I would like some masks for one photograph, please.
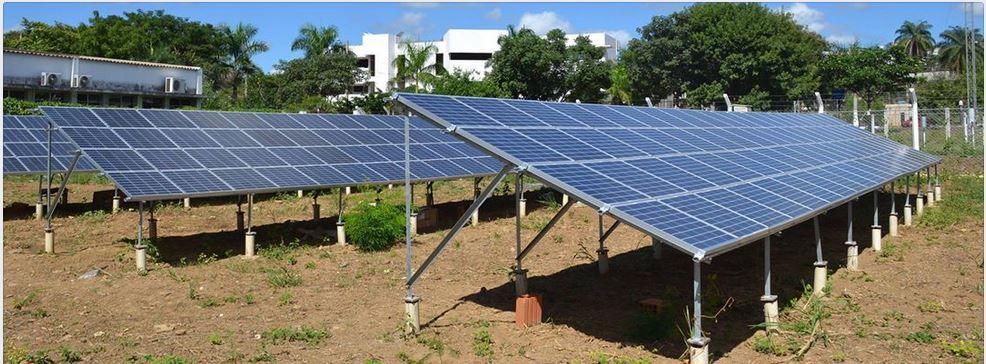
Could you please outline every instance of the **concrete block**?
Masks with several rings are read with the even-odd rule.
[[[255,240],[256,232],[251,231],[245,234],[245,251],[244,258],[250,258],[255,257]]]
[[[53,230],[49,229],[44,230],[44,248],[46,253],[54,253],[54,237]]]
[[[818,261],[813,264],[814,265],[813,290],[813,296],[822,296],[824,293],[824,288],[827,282],[827,261]]]
[[[898,217],[896,213],[891,213],[888,218],[889,235],[892,237],[896,237],[899,236],[898,227]]]
[[[598,265],[599,273],[603,275],[607,274],[609,270],[609,264],[608,249],[602,248],[597,250],[598,258]]]

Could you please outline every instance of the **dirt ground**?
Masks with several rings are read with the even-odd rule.
[[[21,178],[4,180],[3,244],[4,361],[29,360],[44,353],[54,361],[123,362],[230,362],[680,362],[685,352],[686,313],[691,293],[692,263],[688,256],[666,247],[660,261],[652,257],[649,237],[628,227],[619,227],[609,239],[611,272],[599,276],[595,262],[597,239],[596,212],[584,206],[574,206],[524,262],[529,272],[530,290],[543,295],[545,324],[521,330],[514,325],[514,288],[508,275],[514,253],[513,203],[509,195],[496,196],[483,209],[480,226],[465,228],[414,288],[421,301],[422,333],[415,338],[402,335],[405,269],[402,243],[384,252],[366,253],[303,233],[321,228],[334,235],[336,195],[319,198],[323,219],[312,223],[310,199],[285,194],[258,198],[253,214],[261,257],[242,260],[243,233],[235,231],[235,199],[195,200],[188,211],[174,202],[158,206],[159,238],[154,244],[160,257],[143,277],[135,271],[133,244],[138,217],[131,203],[117,215],[104,212],[110,184],[70,184],[70,201],[55,218],[56,255],[42,254],[42,223],[32,218],[37,182]],[[787,352],[769,353],[756,344],[762,335],[762,245],[756,242],[718,257],[703,268],[705,327],[716,362],[776,362],[793,359],[808,362],[929,362],[982,361],[983,319],[983,234],[982,207],[982,159],[949,159],[944,170],[972,176],[951,176],[945,183],[945,197],[962,195],[967,199],[930,208],[914,227],[901,227],[901,238],[885,237],[883,254],[870,250],[871,196],[864,196],[855,211],[854,235],[860,244],[860,273],[845,270],[846,208],[835,208],[820,218],[832,282],[814,342],[799,359]],[[809,220],[772,239],[773,285],[785,313],[797,309],[805,281],[810,283],[814,250]],[[422,213],[422,231],[413,247],[415,267],[434,249],[472,196],[471,181],[436,183],[436,205]],[[522,225],[524,238],[530,240],[557,210],[549,192],[528,193],[530,213]],[[637,301],[655,297],[665,304],[659,314],[646,314]],[[348,195],[347,206],[374,198],[373,192]],[[881,194],[881,222],[885,226],[890,194]],[[400,188],[382,192],[385,201],[401,202]],[[93,280],[79,277],[93,267],[103,272]],[[91,204],[95,192],[101,196],[97,205]]]

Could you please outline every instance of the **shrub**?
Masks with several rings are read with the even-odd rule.
[[[374,206],[367,204],[361,204],[355,212],[346,216],[345,221],[349,240],[360,249],[366,251],[378,251],[387,249],[405,235],[405,216],[402,208],[393,205],[381,204]]]

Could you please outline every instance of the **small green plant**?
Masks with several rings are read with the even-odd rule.
[[[199,298],[198,304],[200,307],[205,308],[209,308],[222,306],[222,302],[212,297],[205,297],[200,299]]]
[[[966,340],[950,341],[942,340],[941,345],[942,349],[947,353],[954,356],[966,358],[980,358],[983,354],[983,349],[981,345],[981,341]]]
[[[489,331],[490,323],[483,321],[479,323],[477,328],[473,335],[473,344],[472,346],[474,354],[479,357],[486,358],[488,362],[493,360],[494,351],[493,346],[493,340]]]
[[[931,343],[934,339],[934,335],[928,331],[921,330],[909,334],[904,338],[908,341],[925,344]]]
[[[259,255],[268,259],[277,261],[294,259],[295,253],[300,246],[300,242],[298,239],[288,243],[283,242],[260,247]]]
[[[312,270],[316,268],[316,263],[314,262],[309,262],[305,264],[305,268],[309,270]]]
[[[633,341],[641,343],[653,343],[669,337],[674,334],[674,310],[666,308],[657,313],[653,312],[640,313],[634,316],[631,322],[628,337]]]
[[[944,311],[944,306],[939,302],[933,301],[929,301],[923,303],[918,306],[918,310],[924,313],[938,313]]]
[[[207,336],[207,338],[208,342],[213,345],[222,345],[224,341],[223,339],[223,335],[222,335],[218,333],[212,333]]]
[[[589,354],[591,363],[602,364],[649,364],[652,362],[644,358],[634,358],[622,356],[617,356],[601,352],[593,352]]]
[[[33,304],[37,299],[37,291],[31,291],[24,297],[15,301],[13,307],[18,310],[22,309],[29,305]]]
[[[179,356],[169,354],[165,355],[159,356],[148,354],[141,358],[143,363],[150,364],[187,364],[191,362],[187,359]]]
[[[82,357],[81,353],[69,347],[64,346],[59,349],[60,355],[62,362],[69,363],[73,363],[82,361]]]
[[[316,345],[320,343],[324,340],[330,337],[327,331],[321,329],[317,329],[305,326],[293,328],[274,328],[262,333],[261,337],[268,342],[275,345],[284,342],[304,342],[310,345]]]
[[[100,210],[91,210],[85,212],[78,217],[88,223],[96,223],[105,221],[108,215],[106,211]]]
[[[757,335],[751,343],[751,348],[757,352],[777,356],[783,356],[789,354],[789,347],[779,342],[780,339],[776,339],[765,335]]]
[[[253,294],[248,293],[243,296],[243,302],[248,305],[251,305],[255,303],[255,298],[253,295]]]
[[[279,306],[284,306],[293,304],[295,302],[293,296],[291,292],[283,292],[279,297]]]
[[[267,270],[267,282],[273,287],[280,288],[300,286],[303,281],[301,275],[285,268],[284,267]]]
[[[402,208],[382,203],[374,206],[364,203],[358,206],[355,212],[345,217],[348,237],[361,251],[378,251],[388,249],[405,235],[405,216]]]

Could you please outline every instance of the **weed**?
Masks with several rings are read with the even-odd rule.
[[[251,305],[255,303],[255,298],[252,294],[248,293],[243,296],[243,302],[248,305]]]
[[[100,210],[91,210],[85,212],[78,217],[86,223],[99,223],[104,221],[108,215],[106,211]]]
[[[37,291],[31,291],[24,297],[20,299],[14,301],[13,307],[18,310],[20,310],[29,305],[33,304],[37,299]]]
[[[489,331],[490,323],[483,321],[479,323],[477,328],[473,335],[473,353],[477,356],[488,359],[486,361],[492,361],[494,353],[493,346],[493,340]]]
[[[925,214],[917,223],[922,226],[937,230],[945,230],[967,219],[978,221],[983,221],[983,207],[984,191],[982,187],[983,183],[981,177],[969,176],[956,176],[950,180],[949,198],[942,200],[937,208],[927,209]]]
[[[179,283],[183,283],[188,281],[188,278],[184,276],[179,275],[174,269],[168,269],[167,272],[169,277],[175,281]]]
[[[280,288],[300,286],[303,281],[301,275],[282,267],[282,268],[271,269],[267,271],[267,282],[273,287]]]
[[[833,354],[832,359],[833,362],[845,362],[847,358],[845,352],[841,351],[837,351],[837,352]]]
[[[198,303],[199,307],[205,308],[209,308],[222,306],[222,302],[214,298],[210,297],[204,297],[206,298],[201,298]]]
[[[365,360],[364,360],[363,364],[383,364],[383,361],[379,360],[381,359],[373,358],[369,358]]]
[[[657,313],[649,312],[637,314],[633,318],[628,335],[631,340],[642,343],[653,343],[669,337],[674,333],[674,309],[666,308]]]
[[[887,312],[883,315],[883,320],[887,322],[894,321],[901,321],[905,320],[905,316],[902,312],[895,310],[891,310]]]
[[[143,363],[152,364],[187,364],[191,362],[191,361],[182,357],[174,355],[168,355],[158,356],[149,354],[141,357]]]
[[[224,340],[222,335],[218,333],[212,333],[207,336],[207,338],[208,342],[213,345],[222,345]]]
[[[932,301],[928,301],[918,305],[918,310],[924,313],[938,313],[944,311],[944,307],[940,302]]]
[[[206,265],[210,263],[212,263],[218,260],[218,256],[214,253],[206,254],[208,253],[203,252],[198,255],[196,260],[198,265]]]
[[[309,270],[312,270],[316,268],[316,263],[314,262],[309,262],[305,264],[305,268]]]
[[[947,353],[951,355],[966,358],[980,358],[983,354],[983,350],[981,341],[965,340],[960,340],[952,342],[946,340],[942,340],[941,345],[942,349]]]
[[[266,350],[266,347],[262,347],[261,352],[259,353],[249,360],[251,362],[273,362],[275,359],[273,355]]]
[[[39,308],[32,310],[30,313],[32,317],[37,318],[41,318],[48,317],[48,314],[46,310]]]
[[[417,337],[417,342],[425,346],[440,356],[444,355],[447,350],[454,355],[458,354],[455,350],[449,349],[445,343],[436,335],[427,337],[422,335]]]
[[[262,335],[263,339],[275,345],[284,342],[304,342],[310,345],[317,345],[330,336],[328,332],[324,330],[302,326],[295,328],[276,328],[265,331]]]
[[[82,361],[82,357],[81,353],[68,347],[62,347],[59,349],[60,355],[62,362],[71,363]]]
[[[777,341],[781,339],[776,339],[770,336],[762,335],[758,334],[751,344],[751,348],[755,351],[760,353],[778,356],[783,356],[789,354],[789,347]]]
[[[261,247],[259,254],[261,256],[271,260],[288,260],[293,259],[296,251],[300,245],[300,240],[296,239],[289,243],[280,242],[280,243]]]
[[[295,302],[293,298],[293,296],[291,292],[285,292],[280,295],[278,300],[279,302],[279,306],[284,306],[292,304]]]
[[[924,330],[920,330],[909,334],[904,338],[908,341],[925,344],[931,343],[934,339],[934,334]]]
[[[356,208],[354,213],[348,214],[345,218],[348,236],[354,245],[364,251],[378,251],[388,249],[405,235],[405,217],[402,207],[382,203],[375,206],[363,203]]]
[[[648,364],[652,361],[642,358],[633,358],[621,356],[616,356],[609,354],[601,352],[592,352],[589,354],[591,363],[602,364]]]

